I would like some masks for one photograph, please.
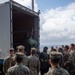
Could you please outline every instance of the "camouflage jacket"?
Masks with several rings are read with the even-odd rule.
[[[68,71],[67,71],[64,69],[60,67],[55,67],[57,68],[50,68],[47,74],[45,75],[69,75]]]
[[[38,74],[40,70],[40,62],[38,58],[34,55],[35,56],[29,56],[27,62],[27,66],[29,67],[30,71],[30,75],[38,75]]]
[[[9,56],[5,58],[3,64],[3,70],[4,74],[6,74],[9,67],[13,66],[14,64],[15,66],[15,62],[13,60],[13,56]]]
[[[71,50],[69,54],[69,59],[67,60],[71,60],[74,64],[75,62],[75,50]]]
[[[29,71],[30,73],[29,68],[22,64],[17,64],[14,66],[9,68],[7,72],[7,75],[29,75]]]

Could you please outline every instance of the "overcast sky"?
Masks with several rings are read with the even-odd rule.
[[[75,0],[34,0],[35,2],[35,11],[38,11],[39,9],[41,10],[40,19],[40,44],[43,45],[55,45],[66,44],[75,43]],[[30,8],[31,8],[31,1],[33,0],[14,0],[18,2],[19,2],[19,3],[24,5]],[[3,1],[3,0],[1,0],[0,1],[0,2],[4,2]],[[4,0],[5,1],[9,1],[8,0]]]

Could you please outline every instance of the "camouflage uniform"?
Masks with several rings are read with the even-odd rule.
[[[30,56],[28,57],[27,66],[29,67],[30,71],[30,75],[38,75],[40,68],[40,62],[38,58],[34,55],[35,56]]]
[[[19,52],[16,54],[16,58],[17,60],[16,61],[17,61],[17,64],[15,64],[15,66],[9,68],[7,72],[7,75],[29,75],[29,68],[24,65],[23,64],[22,61],[23,61],[24,53]],[[19,63],[18,62],[19,61]],[[20,59],[20,60],[19,60]],[[18,60],[18,61],[17,60]],[[21,60],[21,61],[20,61]]]
[[[74,64],[75,62],[75,50],[71,50],[69,54],[69,60],[71,60]]]
[[[63,66],[61,66],[65,68],[64,64],[68,61],[69,57],[69,52],[65,51],[64,50],[63,58],[62,63],[63,61]]]
[[[9,68],[7,74],[8,75],[29,75],[29,68],[25,66],[22,64],[17,64],[14,66]]]
[[[13,57],[16,55],[13,54],[12,56],[10,55],[4,59],[3,66],[3,70],[4,74],[6,74],[9,67],[13,66],[14,64],[15,66],[15,62],[13,61]],[[10,52],[14,52],[14,49],[12,48],[9,49]]]
[[[10,66],[10,60],[11,60],[10,56],[9,56],[5,58],[3,64],[3,70],[4,74],[6,74],[8,69]]]
[[[26,67],[27,65],[27,59],[28,59],[26,55],[24,55],[24,59],[23,63]]]
[[[19,45],[18,47],[17,45],[17,51],[23,53],[25,52],[25,47],[23,45]],[[24,53],[24,58],[23,56],[24,60],[23,63],[26,67],[27,63],[27,57]]]
[[[68,61],[69,57],[69,52],[68,51],[64,51],[63,57],[64,61],[64,62]]]
[[[71,63],[73,62],[69,60],[70,61],[67,61],[64,65],[66,69],[69,73],[71,75],[75,75],[75,64]]]
[[[52,52],[50,53],[50,58],[52,62],[50,62],[51,63],[51,67],[46,75],[69,75],[68,71],[59,66],[59,62],[61,60],[61,56],[63,55],[60,52]],[[56,63],[56,66],[52,62]],[[56,62],[57,62],[57,63]]]
[[[46,75],[69,75],[69,73],[64,69],[58,66],[59,67],[52,68],[51,67]]]

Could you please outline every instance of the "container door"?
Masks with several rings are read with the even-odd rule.
[[[8,54],[8,50],[10,47],[10,8],[8,3],[6,4],[4,4],[0,5],[0,59],[4,59]]]

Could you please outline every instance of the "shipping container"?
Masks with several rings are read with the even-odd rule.
[[[10,1],[0,4],[0,64],[2,64],[3,60],[7,55],[8,57],[8,50],[9,48],[14,47],[16,51],[16,46],[20,45],[24,45],[26,48],[26,50],[30,50],[30,47],[26,45],[26,44],[25,42],[28,37],[32,35],[32,38],[37,41],[37,45],[36,46],[39,50],[39,20],[40,22],[39,17],[39,13],[32,10],[24,6],[23,6],[20,4],[13,1]]]

